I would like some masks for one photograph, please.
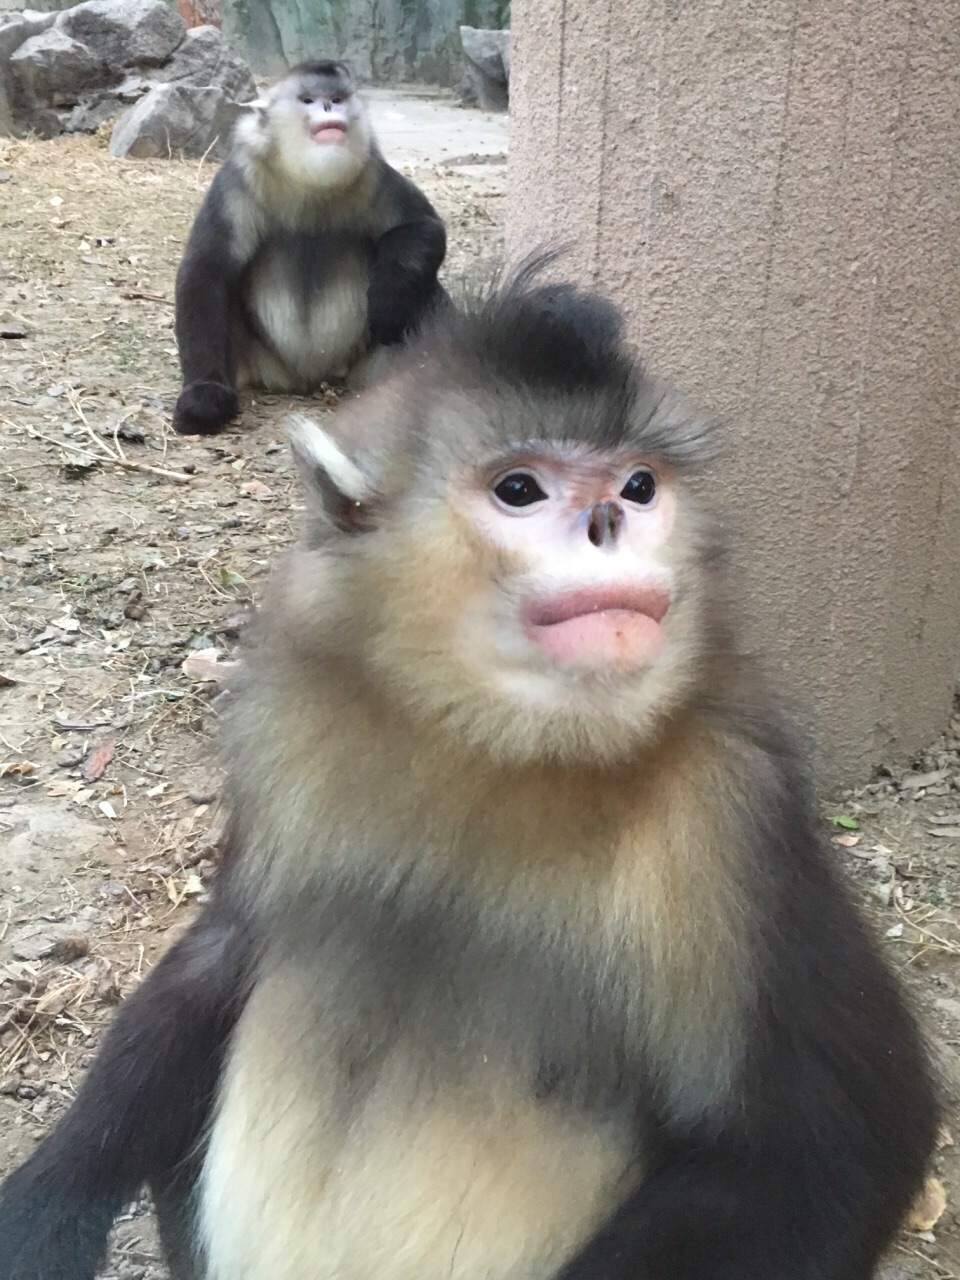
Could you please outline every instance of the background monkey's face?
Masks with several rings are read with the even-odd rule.
[[[252,153],[282,167],[289,177],[304,185],[340,187],[357,175],[370,154],[372,135],[365,108],[346,69],[335,63],[320,63],[298,69],[271,88],[263,99],[253,105],[254,113],[242,121],[238,135]]]

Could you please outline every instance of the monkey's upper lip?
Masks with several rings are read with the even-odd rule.
[[[531,599],[522,607],[523,622],[528,626],[547,627],[570,621],[575,618],[602,612],[626,612],[644,615],[659,623],[667,611],[669,604],[669,595],[666,589],[652,585],[643,587],[617,586],[579,589],[555,595]]]

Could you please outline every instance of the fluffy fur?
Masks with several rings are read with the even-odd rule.
[[[686,490],[704,435],[694,419],[645,379],[592,299],[542,288],[526,272],[423,339],[387,380],[325,434],[298,425],[294,445],[311,492],[306,531],[266,601],[224,731],[234,829],[231,857],[193,934],[194,954],[207,932],[235,940],[231,952],[209,953],[211,975],[161,964],[119,1016],[71,1114],[0,1194],[0,1272],[6,1280],[89,1280],[109,1208],[141,1178],[160,1188],[164,1238],[175,1242],[176,1280],[324,1280],[377,1273],[409,1280],[867,1280],[921,1182],[937,1128],[938,1108],[921,1037],[822,847],[804,769],[754,669],[734,651],[713,536]],[[660,663],[631,675],[574,676],[543,666],[536,699],[497,680],[504,649],[463,643],[493,618],[470,601],[496,599],[504,628],[523,562],[493,547],[467,510],[497,468],[533,444],[569,457],[644,457],[679,494],[670,552],[674,591]],[[177,1024],[158,1037],[148,992],[162,996],[179,973]]]

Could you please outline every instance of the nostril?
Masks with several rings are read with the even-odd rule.
[[[624,522],[625,515],[619,504],[612,501],[603,501],[595,504],[591,509],[587,530],[589,540],[596,547],[615,544]]]
[[[605,522],[601,504],[597,504],[592,508],[588,525],[588,537],[592,544],[597,547],[601,546],[604,540],[605,532]]]

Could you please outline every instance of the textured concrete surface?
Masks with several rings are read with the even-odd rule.
[[[727,455],[711,480],[735,531],[749,640],[769,658],[821,743],[824,780],[856,779],[877,762],[909,753],[944,727],[960,663],[960,31],[955,0],[744,0],[591,0],[529,0],[514,7],[507,243],[512,253],[552,237],[576,239],[569,272],[598,283],[624,306],[648,364],[726,422]]]

